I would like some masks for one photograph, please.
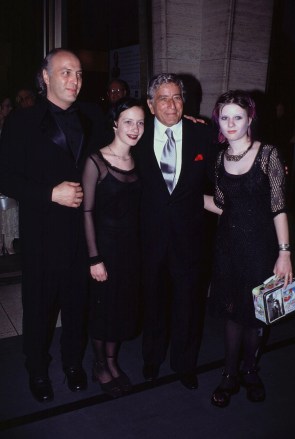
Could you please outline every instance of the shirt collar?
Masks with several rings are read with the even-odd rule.
[[[162,124],[155,116],[154,121],[155,131],[156,137],[160,138],[164,138],[165,134],[166,136],[165,132],[168,127]],[[175,137],[179,137],[180,134],[182,129],[182,118],[178,123],[170,127],[172,129],[174,136]]]
[[[75,102],[69,107],[65,110],[54,104],[54,103],[47,99],[48,104],[51,111],[55,113],[59,113],[66,114],[76,112],[78,108],[76,102]]]

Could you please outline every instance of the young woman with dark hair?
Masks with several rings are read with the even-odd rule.
[[[89,255],[90,273],[92,280],[91,287],[90,332],[95,355],[93,370],[93,379],[99,382],[103,391],[113,397],[117,397],[131,390],[131,382],[118,364],[117,359],[121,341],[135,337],[138,325],[139,261],[138,220],[140,185],[130,149],[137,144],[144,131],[144,110],[138,101],[128,97],[117,102],[113,109],[114,140],[108,145],[90,155],[86,162],[83,178],[85,229]]]

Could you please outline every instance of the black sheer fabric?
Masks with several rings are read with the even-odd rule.
[[[223,210],[219,223],[216,244],[215,260],[210,291],[210,297],[211,309],[215,314],[224,316],[244,325],[258,327],[262,324],[255,318],[252,295],[252,289],[273,274],[274,265],[278,255],[278,245],[273,218],[278,214],[286,211],[285,192],[285,172],[276,147],[269,145],[261,145],[253,164],[249,171],[241,175],[235,175],[227,173],[224,167],[224,151],[219,154],[216,166],[216,189],[214,197],[215,204]]]
[[[242,359],[242,368],[244,371],[253,370],[257,365],[259,349],[261,347],[263,340],[263,333],[260,328],[255,328],[249,327],[236,323],[231,320],[227,320],[225,324],[225,362],[224,366],[226,373],[236,377],[239,371],[240,362]]]
[[[137,326],[138,306],[139,274],[139,237],[138,222],[140,191],[140,183],[135,169],[125,171],[112,166],[99,152],[92,155],[87,159],[83,175],[84,207],[84,213],[86,236],[90,260],[90,264],[104,262],[108,275],[108,280],[104,282],[91,281],[92,300],[90,314],[90,328],[92,337],[100,340],[119,341],[127,339],[135,335]]]

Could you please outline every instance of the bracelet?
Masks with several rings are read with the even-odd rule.
[[[279,244],[279,250],[282,251],[291,251],[291,247],[290,244],[282,243],[283,244]]]

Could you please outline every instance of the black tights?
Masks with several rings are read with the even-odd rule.
[[[95,360],[97,365],[96,369],[99,377],[99,380],[103,383],[109,382],[114,378],[118,377],[122,372],[117,362],[118,353],[120,348],[120,342],[110,342],[96,339],[92,339],[92,343],[94,351],[95,356]]]
[[[263,328],[252,328],[241,325],[231,320],[227,320],[225,323],[225,373],[232,375],[237,375],[239,369],[240,357],[243,361],[242,369],[246,371],[255,368],[263,339]]]

